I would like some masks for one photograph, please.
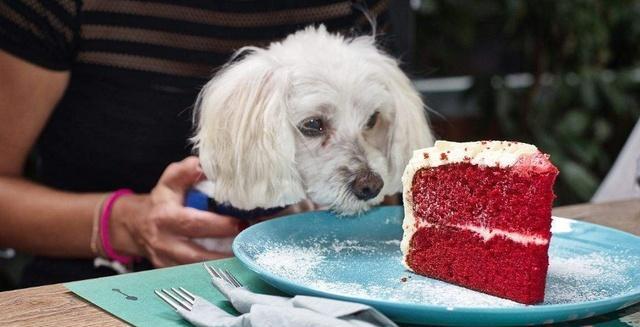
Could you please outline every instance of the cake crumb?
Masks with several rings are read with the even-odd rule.
[[[429,154],[425,152],[423,155],[424,159],[429,159]]]
[[[407,277],[403,277],[399,280],[404,283],[405,282],[407,282]]]
[[[448,158],[447,154],[443,152],[443,153],[440,154],[440,159],[444,161],[444,160],[448,160]]]

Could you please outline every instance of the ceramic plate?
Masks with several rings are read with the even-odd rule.
[[[516,325],[549,323],[580,319],[613,311],[640,302],[640,238],[614,229],[564,218],[554,217],[550,247],[550,263],[544,303],[528,306],[410,273],[402,266],[399,246],[402,235],[403,207],[380,207],[358,217],[339,217],[329,212],[310,212],[267,221],[248,228],[235,239],[233,250],[238,259],[268,283],[287,293],[313,295],[359,302],[373,306],[397,322],[419,324],[462,325]]]

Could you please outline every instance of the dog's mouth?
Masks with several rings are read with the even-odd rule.
[[[361,169],[354,172],[349,172],[342,168],[340,186],[333,195],[322,199],[329,203],[323,205],[319,203],[322,207],[329,209],[340,215],[350,215],[362,213],[379,202],[380,194],[384,185],[384,181],[381,175],[370,169]]]

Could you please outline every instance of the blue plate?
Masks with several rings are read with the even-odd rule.
[[[287,293],[313,295],[359,302],[373,306],[398,322],[418,324],[463,325],[485,325],[498,326],[549,323],[580,319],[613,311],[640,302],[640,238],[614,229],[554,216],[550,252],[550,262],[544,304],[527,306],[410,273],[402,266],[399,245],[402,234],[403,211],[401,207],[380,207],[358,217],[345,218],[323,211],[300,214],[272,220],[255,225],[242,232],[234,241],[233,250],[238,259],[268,283]]]

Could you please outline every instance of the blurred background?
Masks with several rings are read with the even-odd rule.
[[[614,162],[640,115],[640,1],[577,0],[565,1],[543,0],[495,0],[475,1],[453,0],[412,0],[403,4],[411,14],[395,21],[409,21],[405,35],[403,59],[425,101],[436,112],[430,112],[431,121],[438,138],[456,141],[491,139],[517,140],[532,143],[548,154],[561,171],[556,186],[556,206],[589,201]],[[640,149],[636,149],[636,157],[640,157]]]

